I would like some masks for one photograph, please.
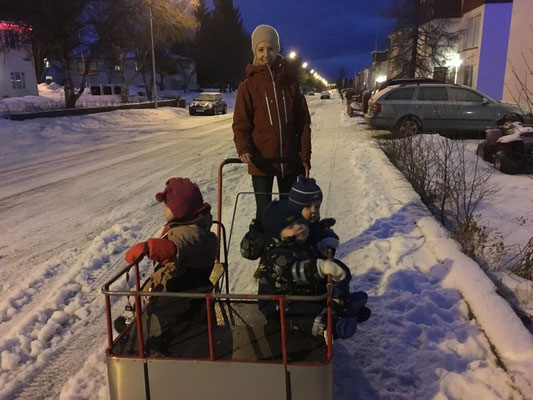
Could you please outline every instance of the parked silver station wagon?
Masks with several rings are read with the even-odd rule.
[[[529,120],[529,116],[525,117],[518,106],[498,101],[470,87],[454,84],[435,83],[435,84],[427,83],[423,84],[409,84],[389,86],[374,94],[369,101],[369,107],[365,117],[367,124],[375,129],[385,129],[392,130],[402,135],[410,135],[422,132],[443,132],[484,131],[487,127],[496,125],[496,121],[505,115],[514,114],[521,114],[522,118]]]

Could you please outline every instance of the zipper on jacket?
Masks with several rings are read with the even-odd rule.
[[[265,99],[267,107],[267,109],[271,126],[273,126],[273,122],[269,105],[269,101],[268,96],[265,90]]]
[[[276,86],[273,73],[272,72],[271,68],[267,65],[267,67],[271,76],[273,86],[274,96],[276,107],[278,119],[279,128],[280,140],[280,156],[282,159],[283,155],[282,153],[283,145],[282,130],[280,112],[279,104],[276,91]],[[283,163],[280,163],[282,177],[284,177],[284,172]]]
[[[283,100],[285,115],[285,123],[288,124],[287,105],[286,107],[286,104],[285,93],[283,89],[282,92]]]

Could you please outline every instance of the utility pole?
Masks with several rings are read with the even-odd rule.
[[[153,33],[152,10],[152,3],[150,2],[149,6],[150,28],[151,41],[152,63],[152,69],[153,89],[154,107],[156,108],[158,107],[157,92],[156,73],[155,62],[154,39]]]

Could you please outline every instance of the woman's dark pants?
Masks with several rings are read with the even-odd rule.
[[[260,176],[252,175],[252,180],[254,192],[261,193],[267,193],[265,194],[255,194],[257,209],[255,218],[261,221],[263,213],[265,209],[272,199],[272,195],[270,193],[272,192],[274,176]],[[289,175],[283,177],[277,176],[278,187],[281,199],[287,198],[291,188],[297,179],[297,174]]]

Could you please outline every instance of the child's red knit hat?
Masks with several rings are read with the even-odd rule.
[[[185,221],[191,220],[195,218],[200,214],[211,209],[209,203],[204,203],[202,195],[198,187],[187,178],[171,178],[166,183],[164,191],[156,194],[155,199],[159,202],[164,202],[167,207],[171,210],[176,220]]]

